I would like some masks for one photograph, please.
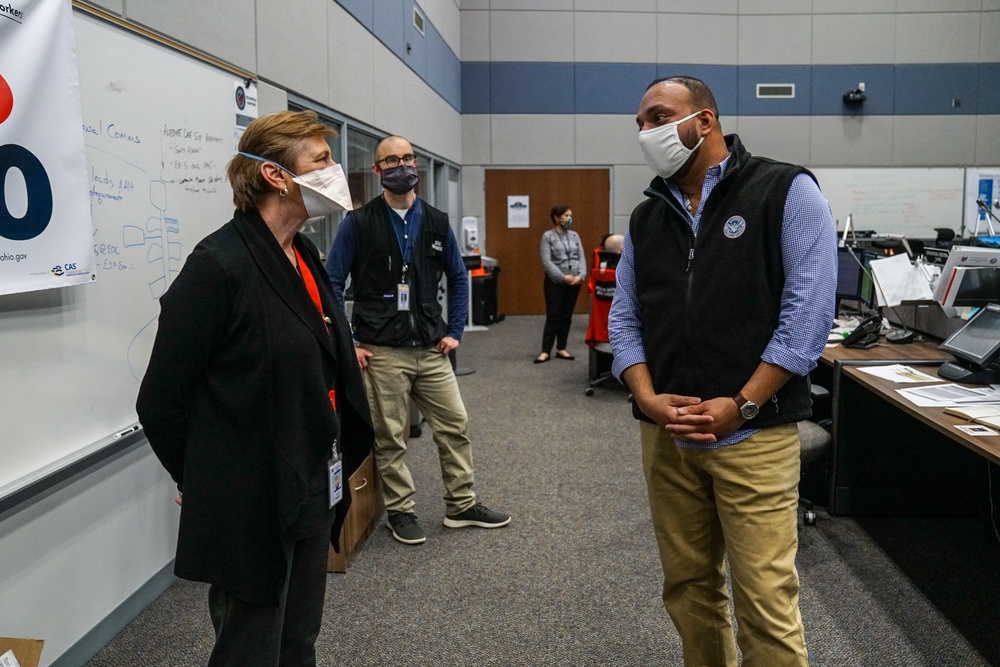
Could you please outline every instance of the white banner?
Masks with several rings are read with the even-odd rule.
[[[96,280],[84,139],[70,0],[0,0],[0,295],[86,283]]]

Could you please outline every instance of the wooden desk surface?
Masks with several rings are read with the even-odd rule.
[[[944,407],[919,407],[902,397],[896,390],[905,387],[925,386],[918,383],[895,383],[864,372],[858,367],[844,366],[842,373],[909,415],[976,453],[996,463],[1000,463],[1000,436],[971,436],[954,427],[959,424],[970,424],[968,420],[944,413]],[[936,376],[937,366],[917,366],[915,368],[929,375]],[[910,345],[892,347],[914,347]]]
[[[905,363],[912,360],[934,360],[949,361],[953,360],[953,356],[939,349],[939,343],[929,341],[907,344],[898,344],[886,343],[884,338],[880,338],[880,344],[868,349],[846,348],[839,344],[832,345],[825,348],[820,358],[821,362],[831,366],[837,361],[869,361],[884,360],[891,363]]]

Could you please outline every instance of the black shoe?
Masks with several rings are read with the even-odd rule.
[[[482,504],[477,502],[474,506],[456,515],[447,516],[444,520],[444,526],[450,528],[478,527],[485,528],[497,528],[505,526],[510,523],[511,519],[509,515],[489,509]]]
[[[415,545],[424,543],[426,539],[424,532],[420,527],[417,521],[417,516],[411,512],[390,512],[387,516],[387,526],[396,540],[402,543],[410,545]]]
[[[410,426],[409,433],[409,438],[414,438],[412,439],[419,438],[422,434],[422,430],[421,426],[417,425],[418,426]]]

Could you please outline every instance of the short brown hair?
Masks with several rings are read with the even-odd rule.
[[[295,169],[304,139],[314,136],[337,137],[337,132],[320,122],[318,115],[313,110],[300,111],[281,111],[263,116],[251,122],[240,138],[238,150],[272,161],[287,169]],[[233,200],[236,208],[244,212],[257,207],[271,189],[260,172],[260,161],[237,153],[228,164],[227,175],[233,190]]]

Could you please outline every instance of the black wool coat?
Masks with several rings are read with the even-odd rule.
[[[335,546],[350,502],[349,484],[344,483],[344,499],[331,510],[326,510],[326,467],[335,438],[339,440],[344,463],[344,480],[355,471],[370,451],[373,439],[370,414],[348,324],[335,302],[316,248],[302,234],[293,241],[318,285],[324,312],[332,321],[328,331],[297,272],[258,213],[237,211],[231,221],[199,243],[161,301],[159,325],[149,365],[140,388],[136,410],[150,445],[183,494],[175,569],[178,577],[219,585],[247,602],[276,604],[286,576],[287,563],[282,543],[290,541],[289,529],[301,530],[307,508],[311,528],[331,527],[331,539]],[[337,407],[335,414],[328,393],[335,388]]]

